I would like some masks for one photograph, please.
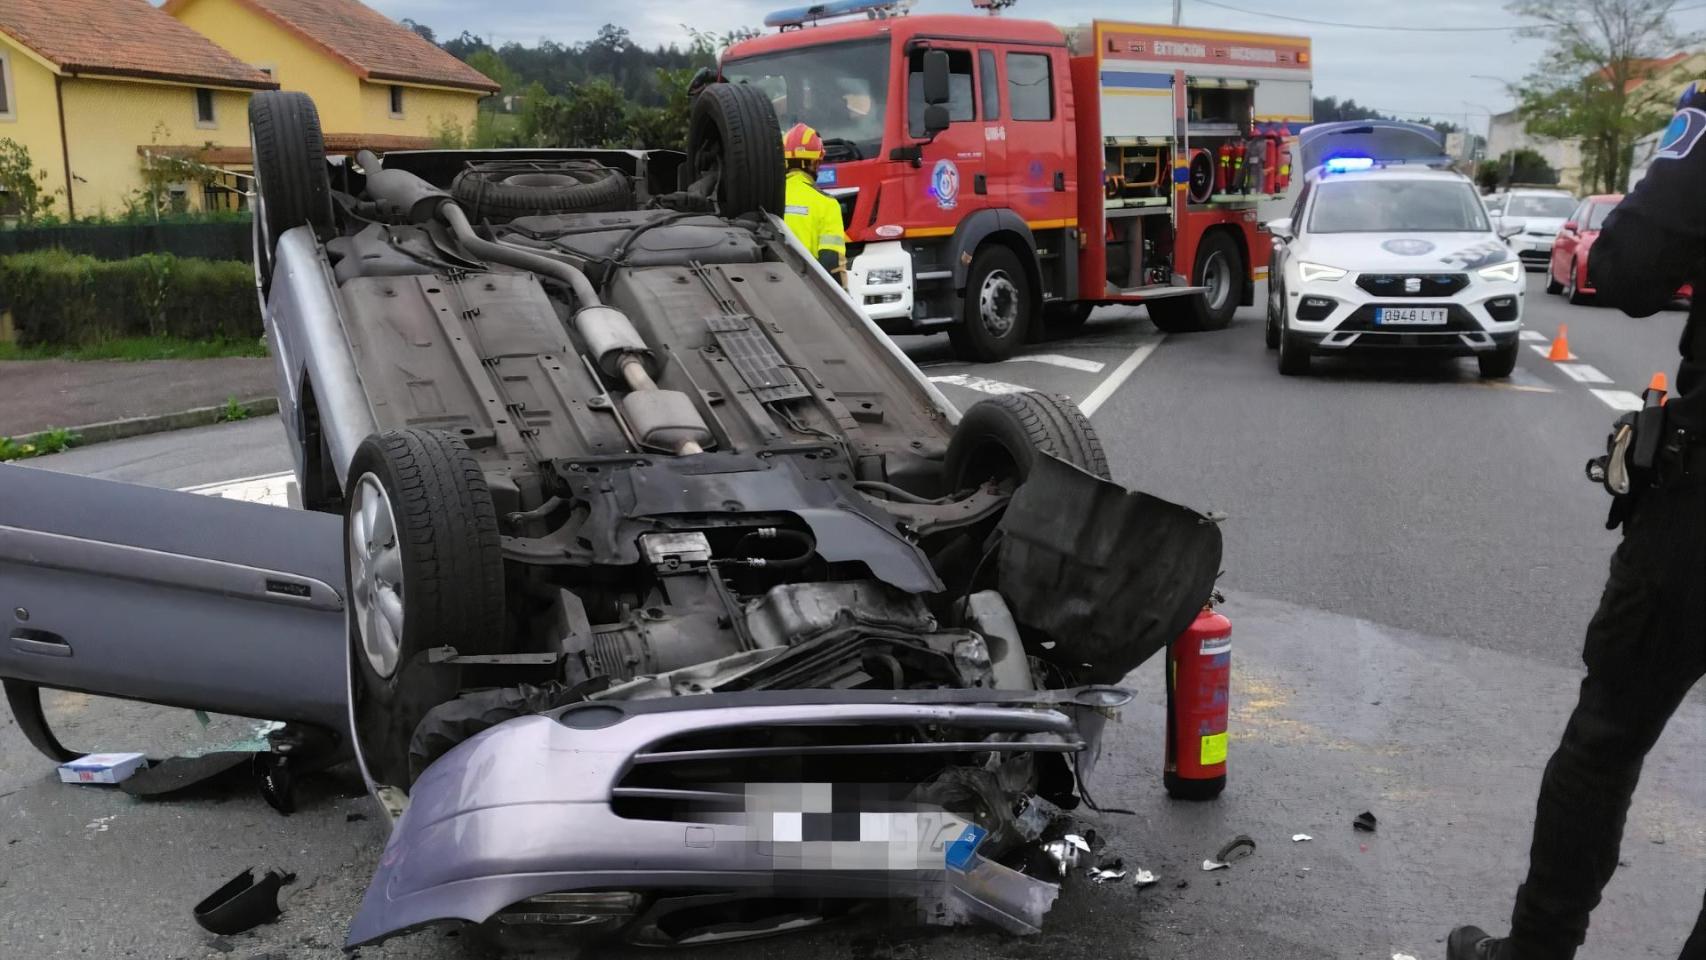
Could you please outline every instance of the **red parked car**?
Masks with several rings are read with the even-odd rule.
[[[1595,292],[1587,273],[1590,249],[1598,236],[1607,216],[1624,199],[1624,194],[1600,194],[1584,198],[1558,233],[1551,251],[1546,292],[1553,294],[1562,293],[1573,305],[1591,302]],[[1692,297],[1692,286],[1684,285],[1677,293],[1677,299],[1686,300]]]

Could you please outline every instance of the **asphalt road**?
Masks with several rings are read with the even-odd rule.
[[[1641,321],[1543,296],[1531,277],[1528,326],[1549,338],[1565,322],[1581,369],[1567,370],[1526,349],[1510,382],[1482,384],[1468,361],[1427,365],[1324,362],[1310,379],[1281,378],[1261,341],[1260,308],[1243,310],[1230,331],[1160,338],[1140,313],[1102,310],[1080,337],[1041,345],[1028,358],[991,366],[953,363],[943,338],[909,338],[903,343],[956,404],[967,405],[995,390],[1030,388],[1066,393],[1090,408],[1120,482],[1227,515],[1225,577],[1236,643],[1231,787],[1215,804],[1175,805],[1159,789],[1162,701],[1158,664],[1147,664],[1127,680],[1139,696],[1111,729],[1093,790],[1100,803],[1134,813],[1089,815],[1112,852],[1163,877],[1147,891],[1071,878],[1041,937],[1019,940],[980,930],[920,931],[872,921],[695,956],[747,960],[814,955],[880,960],[1010,957],[1439,958],[1450,925],[1470,920],[1501,928],[1524,867],[1535,788],[1580,680],[1578,650],[1615,538],[1601,527],[1607,498],[1582,478],[1582,461],[1600,449],[1613,408],[1591,390],[1638,392],[1654,370],[1674,370],[1681,313]],[[64,786],[0,716],[0,956],[333,957],[384,840],[377,815],[348,773],[311,779],[298,814],[283,820],[245,790],[149,805],[97,788]],[[1617,872],[1582,958],[1676,957],[1706,883],[1706,695],[1696,690],[1646,764]],[[91,447],[36,462],[44,467],[176,487],[273,474],[289,467],[274,420]],[[61,695],[54,718],[75,747],[172,751],[248,735],[249,724],[216,718],[207,728],[187,713]],[[212,938],[190,923],[190,906],[240,869],[259,863],[296,870],[280,922],[234,938]],[[459,958],[484,955],[466,936],[428,930],[363,956]],[[1224,872],[1202,873],[1199,862],[1237,832],[1256,838],[1256,854]],[[1380,816],[1378,834],[1353,833],[1349,820],[1364,809]],[[277,494],[265,481],[237,489]]]

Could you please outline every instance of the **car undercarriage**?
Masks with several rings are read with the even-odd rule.
[[[1055,892],[1034,809],[1070,810],[1084,800],[1103,721],[1130,696],[1114,684],[1177,635],[1208,600],[1220,562],[1220,532],[1206,516],[1111,483],[1095,431],[1068,398],[1017,393],[956,412],[776,220],[782,176],[773,112],[757,90],[715,83],[697,98],[686,151],[431,151],[325,158],[311,101],[292,93],[255,96],[257,275],[304,506],[342,519],[334,544],[318,523],[314,551],[335,550],[343,571],[336,643],[347,666],[348,745],[395,828],[348,940],[353,947],[443,920],[536,926],[666,945],[773,931],[848,900],[904,900],[929,922],[991,921],[1015,933],[1035,932]],[[194,692],[23,671],[0,658],[6,678],[200,707]],[[281,575],[269,601],[322,594]],[[228,665],[226,685],[260,683]]]

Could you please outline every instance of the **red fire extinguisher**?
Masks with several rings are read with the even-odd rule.
[[[1231,141],[1221,143],[1216,152],[1218,163],[1217,162],[1216,193],[1225,193],[1229,191],[1233,171],[1234,147]]]
[[[1283,132],[1277,132],[1274,136],[1274,149],[1272,155],[1272,161],[1276,172],[1275,177],[1275,189],[1271,192],[1276,195],[1285,193],[1289,186],[1291,175],[1291,158],[1288,140]]]
[[[1231,621],[1213,609],[1212,604],[1203,608],[1189,627],[1169,647],[1167,678],[1168,714],[1164,785],[1170,797],[1189,800],[1206,800],[1216,798],[1225,788],[1228,739],[1229,687],[1231,668]]]

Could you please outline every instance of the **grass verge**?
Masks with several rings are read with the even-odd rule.
[[[36,345],[25,347],[12,343],[0,342],[0,361],[35,360],[62,360],[83,361],[106,360],[137,361],[175,359],[209,359],[231,357],[266,357],[268,353],[263,339],[222,340],[193,340],[163,336],[144,336],[119,338],[83,345]]]

